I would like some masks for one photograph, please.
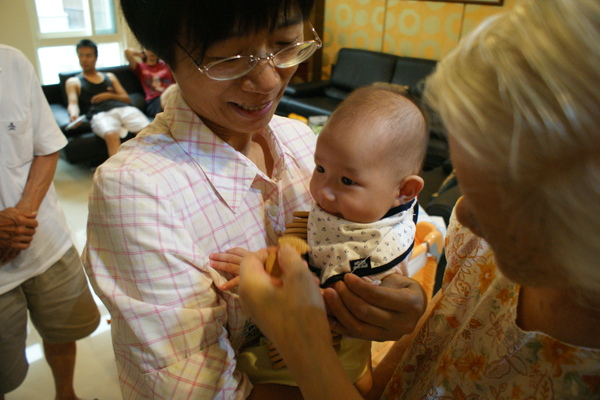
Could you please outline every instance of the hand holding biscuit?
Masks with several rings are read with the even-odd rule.
[[[294,345],[290,346],[291,342],[303,340],[317,336],[331,347],[331,336],[328,323],[325,315],[325,305],[316,279],[296,250],[287,244],[282,244],[277,253],[277,260],[282,273],[279,279],[268,275],[264,267],[269,255],[268,251],[264,249],[256,253],[251,253],[242,259],[240,270],[240,282],[239,293],[244,307],[261,330],[275,345],[285,360],[287,352],[294,349]],[[291,314],[294,318],[290,319]]]
[[[298,254],[302,256],[307,253],[310,249],[306,241],[296,236],[290,235],[285,235],[278,238],[278,246],[288,245],[298,252]],[[265,263],[265,269],[268,274],[275,277],[280,277],[282,273],[281,269],[277,260],[277,253],[275,252],[269,253],[269,254]]]

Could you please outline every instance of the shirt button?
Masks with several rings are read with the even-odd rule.
[[[269,215],[273,217],[277,217],[279,213],[279,207],[277,206],[270,206],[268,210]]]

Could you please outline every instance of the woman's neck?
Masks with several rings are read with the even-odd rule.
[[[218,137],[239,152],[247,156],[251,149],[252,140],[254,135],[251,133],[231,131],[219,125],[214,123],[210,120],[201,116],[200,117],[205,125]]]
[[[526,331],[539,331],[565,343],[580,347],[584,347],[600,349],[600,335],[598,335],[598,326],[600,326],[600,307],[594,308],[583,306],[574,296],[572,290],[558,288],[536,287],[522,287],[520,290],[517,317],[517,323],[520,328]]]
[[[212,124],[205,121],[205,124],[220,138],[229,145],[252,161],[258,168],[271,178],[274,162],[268,143],[264,136],[261,132],[252,133],[226,132],[217,127],[213,128]]]

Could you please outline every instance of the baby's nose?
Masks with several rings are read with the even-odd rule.
[[[320,188],[319,193],[319,199],[321,204],[333,202],[335,199],[335,195],[333,191],[328,186],[324,186]]]

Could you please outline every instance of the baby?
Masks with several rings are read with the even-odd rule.
[[[310,247],[309,265],[319,275],[322,287],[326,287],[343,278],[345,273],[352,273],[378,284],[390,274],[399,273],[405,275],[416,233],[417,203],[416,197],[423,187],[423,180],[419,175],[424,161],[429,135],[425,118],[419,107],[407,97],[402,87],[385,83],[378,83],[353,91],[338,107],[328,120],[318,137],[315,154],[315,168],[310,184],[310,190],[315,202],[308,216],[306,239]],[[254,383],[273,383],[296,385],[286,368],[272,368],[266,340],[260,344],[246,349],[238,358],[238,364]],[[370,387],[370,341],[343,337],[338,353],[349,376],[362,393]],[[369,383],[362,387],[358,380]]]
[[[315,203],[308,217],[307,239],[310,249],[310,266],[319,269],[322,286],[326,287],[342,279],[344,274],[351,273],[365,277],[378,284],[384,277],[392,273],[406,274],[406,268],[416,233],[417,202],[416,197],[423,187],[423,179],[418,175],[421,170],[428,142],[428,133],[424,116],[416,105],[406,97],[403,89],[397,85],[379,83],[355,90],[333,113],[318,138],[315,154],[315,169],[309,187]]]

